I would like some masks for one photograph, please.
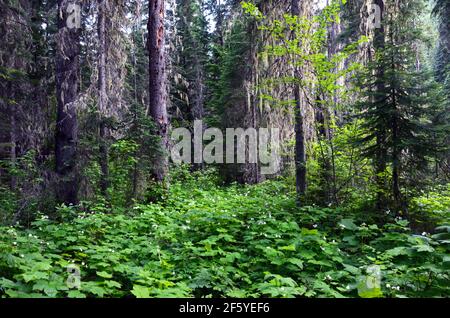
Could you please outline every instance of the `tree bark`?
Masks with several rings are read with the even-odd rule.
[[[401,194],[400,185],[401,161],[401,150],[399,146],[400,142],[399,137],[400,134],[397,114],[392,120],[392,141],[393,145],[392,154],[392,189],[393,193],[394,205],[397,213],[404,207]],[[393,99],[394,114],[398,113],[399,111],[397,107],[397,93],[393,87],[392,90],[391,95]],[[391,56],[391,71],[394,72],[396,71],[396,67],[393,56]],[[391,32],[391,43],[394,43],[393,39],[393,35]]]
[[[149,64],[149,112],[156,125],[157,132],[160,138],[161,153],[157,153],[152,170],[152,176],[156,181],[161,182],[165,179],[168,169],[168,160],[167,156],[168,148],[168,134],[169,124],[167,111],[165,59],[165,39],[164,16],[164,0],[149,0],[148,36]]]
[[[223,30],[224,19],[223,14],[223,5],[220,0],[216,0],[215,4],[216,10],[216,33],[218,37],[218,43],[221,47],[224,45]]]
[[[392,124],[393,134],[393,157],[392,186],[394,203],[397,210],[402,207],[401,199],[400,180],[400,155],[398,147],[398,128],[397,121],[395,118]]]
[[[76,164],[77,164],[77,145],[78,139],[77,134],[78,128],[76,108],[76,103],[79,90],[79,59],[80,49],[79,45],[80,33],[78,28],[68,21],[73,13],[70,9],[74,4],[77,5],[77,1],[63,0],[58,0],[58,11],[57,16],[58,32],[56,42],[56,83],[57,105],[57,115],[55,145],[56,168],[56,172],[58,176],[58,183],[56,193],[57,199],[60,203],[71,204],[78,204],[78,180]]]
[[[386,136],[384,131],[378,131],[376,139],[377,149],[375,169],[376,174],[377,194],[377,200],[376,207],[379,212],[384,212],[387,207],[387,199],[385,193],[386,184],[384,175],[387,166],[386,163],[387,151],[385,146],[386,140]],[[385,42],[384,13],[384,4],[383,0],[375,0],[374,3],[380,7],[380,27],[374,30],[374,37],[373,44],[375,52],[384,50],[385,46]],[[384,70],[382,66],[379,66],[375,74],[377,83],[375,88],[377,92],[377,95],[383,97],[383,92],[385,91],[384,78]]]
[[[101,193],[104,197],[108,197],[109,178],[108,157],[108,149],[107,138],[108,130],[105,123],[108,104],[108,99],[106,83],[106,63],[108,46],[106,30],[107,0],[98,0],[98,26],[97,30],[98,34],[99,47],[98,76],[98,100],[99,122],[100,162],[101,174],[100,187]]]
[[[304,130],[304,119],[302,106],[300,84],[294,84],[295,114],[295,161],[296,181],[297,203],[300,204],[304,197],[306,192],[307,186],[306,173],[307,175],[306,162],[306,144]],[[291,14],[294,16],[300,16],[300,11],[299,0],[292,0],[291,7]],[[301,77],[301,71],[297,65],[294,71],[294,76],[298,81]]]
[[[16,129],[17,131],[16,122],[16,116],[15,111],[16,105],[13,104],[8,106],[10,106],[10,122],[11,126],[10,135],[10,155],[11,165],[14,170],[15,170],[16,169],[17,159],[17,154],[16,152],[17,144]],[[14,172],[11,176],[10,188],[12,192],[17,190],[17,178],[14,171]]]

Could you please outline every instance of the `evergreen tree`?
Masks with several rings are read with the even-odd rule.
[[[175,63],[176,72],[175,105],[180,112],[181,118],[187,122],[187,124],[192,125],[193,120],[198,120],[204,118],[204,105],[206,101],[207,94],[205,81],[207,76],[205,68],[208,61],[208,51],[209,39],[207,27],[208,27],[201,1],[178,1],[177,10],[178,10],[177,33],[177,60]]]
[[[439,35],[436,58],[435,61],[435,72],[437,80],[444,86],[444,90],[446,100],[445,104],[446,108],[444,109],[443,114],[435,119],[439,123],[444,124],[449,122],[450,104],[450,0],[436,0],[434,3],[433,14],[438,20],[438,29]],[[450,148],[450,137],[447,135],[445,142],[447,150],[436,158],[436,168],[435,172],[436,177],[446,180],[449,180],[450,176],[450,151],[447,149]]]
[[[428,165],[428,157],[436,148],[436,140],[433,135],[431,120],[439,111],[440,104],[438,86],[434,83],[429,71],[417,66],[417,52],[411,49],[411,43],[419,43],[425,39],[417,21],[417,12],[422,12],[423,6],[422,0],[415,0],[407,2],[386,1],[386,7],[381,7],[383,11],[382,28],[375,31],[374,46],[376,54],[374,59],[362,77],[361,85],[364,90],[366,99],[357,104],[361,110],[361,116],[364,120],[365,134],[360,140],[367,156],[374,159],[377,176],[383,182],[378,182],[377,187],[383,187],[387,179],[386,172],[389,171],[391,182],[390,189],[378,189],[379,194],[388,193],[392,203],[391,206],[398,212],[406,212],[406,199],[402,189],[405,172],[409,172],[413,169],[425,169]],[[378,208],[385,206],[384,202],[387,198],[382,195],[378,195]]]

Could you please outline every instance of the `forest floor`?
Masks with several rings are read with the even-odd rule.
[[[322,208],[313,206],[297,208],[291,188],[283,181],[271,181],[255,186],[219,186],[207,175],[172,184],[167,199],[161,204],[137,205],[132,208],[107,210],[102,204],[81,208],[60,208],[66,222],[53,222],[42,214],[29,228],[0,227],[0,297],[7,297],[293,297],[377,297],[448,296],[450,292],[449,279],[449,245],[450,225],[441,224],[434,234],[414,234],[408,226],[408,221],[397,218],[381,226],[367,222],[367,213],[354,208]]]

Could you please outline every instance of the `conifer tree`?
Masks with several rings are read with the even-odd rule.
[[[428,155],[436,149],[435,139],[430,124],[431,120],[439,111],[440,102],[438,98],[438,88],[431,77],[429,71],[417,67],[417,52],[411,49],[411,43],[419,43],[424,40],[422,31],[416,22],[417,12],[423,11],[423,4],[420,0],[405,2],[386,1],[385,6],[380,2],[382,10],[382,25],[380,29],[375,31],[374,43],[375,53],[375,59],[370,63],[367,72],[363,73],[362,84],[366,99],[357,104],[361,110],[361,116],[365,121],[364,125],[366,134],[360,139],[361,144],[365,151],[366,156],[374,159],[376,178],[382,181],[377,183],[377,187],[383,187],[390,178],[390,186],[378,190],[378,209],[392,207],[398,212],[406,212],[407,205],[405,194],[402,190],[405,172],[414,169],[422,169],[427,167]],[[389,198],[391,203],[388,207],[384,204]]]

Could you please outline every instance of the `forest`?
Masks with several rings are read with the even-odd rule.
[[[448,298],[450,289],[450,0],[0,0],[0,298]]]

